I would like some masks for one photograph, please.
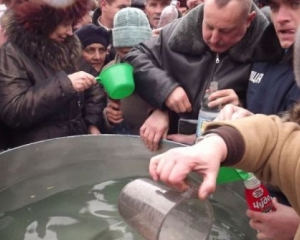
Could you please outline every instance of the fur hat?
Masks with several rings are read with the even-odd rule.
[[[152,35],[152,31],[148,20],[146,14],[141,10],[136,8],[132,8],[128,7],[118,11],[114,18],[114,27],[112,31],[113,45],[115,47],[133,47],[144,41],[149,39]]]
[[[83,49],[87,47],[89,45],[95,43],[99,43],[103,45],[106,49],[108,47],[109,43],[110,36],[107,30],[100,26],[96,26],[93,24],[89,24],[82,27],[75,31],[75,33],[78,37],[81,43]]]
[[[60,6],[56,6],[50,5],[51,1],[41,0],[18,0],[21,2],[19,4],[15,4],[12,8],[12,14],[14,15],[16,22],[20,24],[25,30],[36,34],[43,35],[48,35],[54,31],[59,24],[68,23],[74,24],[82,18],[89,10],[89,6],[90,0],[71,0],[69,5]]]

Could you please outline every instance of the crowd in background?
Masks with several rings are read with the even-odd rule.
[[[164,8],[170,5],[171,0],[61,0],[59,5],[50,0],[2,0],[0,7],[0,144],[2,150],[42,140],[68,136],[87,134],[118,134],[139,135],[149,150],[156,151],[162,138],[189,145],[195,144],[195,127],[189,133],[183,130],[181,123],[187,120],[197,120],[202,99],[211,81],[218,81],[219,89],[209,97],[209,107],[224,106],[218,118],[224,120],[250,116],[258,113],[282,115],[286,121],[300,122],[296,111],[292,111],[288,114],[282,114],[293,107],[300,97],[300,91],[295,81],[293,63],[293,49],[295,33],[300,23],[300,1],[268,0],[263,1],[241,0],[187,0],[184,7],[177,1],[178,18],[162,28],[158,28],[159,21]],[[269,188],[280,203],[275,202],[278,209],[273,221],[259,216],[255,216],[260,224],[251,222],[252,227],[258,231],[257,239],[293,239],[300,221],[299,216],[291,207],[282,190],[270,185]],[[136,91],[126,99],[111,99],[95,78],[108,67],[125,62],[133,66]],[[280,216],[283,212],[288,213],[285,219],[289,224],[284,224]]]

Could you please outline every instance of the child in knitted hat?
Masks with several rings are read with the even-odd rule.
[[[142,99],[135,93],[129,97],[120,101],[109,100],[107,106],[104,111],[106,118],[110,124],[114,124],[113,133],[124,134],[132,133],[136,135],[140,134],[146,145],[151,150],[155,150],[158,148],[158,144],[162,136],[167,134],[169,120],[167,114],[159,110],[151,111],[152,113],[149,117],[149,110],[152,110],[151,106]],[[116,57],[113,63],[119,63],[124,56],[136,45],[151,38],[152,32],[148,19],[144,12],[136,8],[124,8],[115,15],[114,22],[114,27],[112,30],[113,46],[116,50]],[[153,123],[156,126],[152,129]]]
[[[136,8],[129,8],[131,7],[120,10],[114,17],[114,27],[112,30],[113,46],[116,51],[116,56],[114,60],[107,64],[104,68],[120,62],[123,57],[129,52],[131,48],[148,39],[152,36],[152,31],[145,13],[141,10]],[[122,106],[129,108],[127,109],[121,108],[121,101],[118,101],[109,99],[106,109],[104,111],[108,128],[112,128],[112,133],[119,134],[139,134],[139,128],[147,116],[147,111],[145,111],[149,106],[135,94],[133,96],[122,100]],[[132,112],[132,106],[137,107],[142,109],[144,113],[137,117],[131,114]],[[124,104],[129,101],[135,104]]]
[[[107,54],[107,48],[109,44],[109,40],[110,38],[109,34],[106,29],[100,26],[96,26],[93,24],[88,24],[75,31],[75,33],[78,37],[81,43],[82,47],[82,55],[85,60],[92,65],[97,72],[98,73],[101,71],[105,61]]]
[[[133,47],[144,41],[149,39],[152,35],[152,31],[148,20],[145,14],[142,10],[135,8],[124,8],[118,12],[115,16],[114,21],[114,27],[112,31],[113,42],[113,46],[121,58]]]

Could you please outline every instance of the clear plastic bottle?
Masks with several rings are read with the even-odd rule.
[[[166,6],[163,10],[161,14],[159,23],[157,28],[161,28],[178,18],[178,11],[176,7],[177,5],[177,0],[172,0],[169,6]]]
[[[203,131],[204,128],[207,123],[213,121],[218,115],[220,111],[221,107],[222,106],[218,106],[214,108],[209,108],[208,105],[209,101],[208,99],[211,93],[216,92],[218,89],[218,82],[214,81],[212,81],[208,90],[206,91],[201,103],[201,107],[199,112],[198,119],[196,134],[196,136],[197,138],[202,135]]]
[[[244,180],[245,190],[245,196],[247,204],[249,209],[260,212],[265,212],[276,211],[276,210],[273,205],[272,198],[269,193],[265,186],[251,173],[249,173],[248,178],[247,180]]]

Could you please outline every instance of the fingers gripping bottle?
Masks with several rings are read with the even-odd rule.
[[[249,173],[248,178],[247,180],[244,180],[245,190],[245,196],[248,207],[253,211],[264,212],[276,211],[275,207],[273,205],[272,198],[269,193],[265,186],[251,173]]]
[[[196,136],[197,138],[201,136],[205,127],[207,123],[213,121],[218,115],[221,109],[221,106],[218,106],[214,108],[209,108],[208,105],[209,101],[208,99],[211,93],[216,92],[218,89],[218,82],[214,81],[212,81],[208,90],[206,91],[201,103],[201,107],[199,112],[197,126],[196,132]]]
[[[160,20],[157,28],[161,28],[178,18],[178,11],[176,7],[177,3],[177,0],[172,0],[169,6],[166,6],[163,10],[160,16]]]

